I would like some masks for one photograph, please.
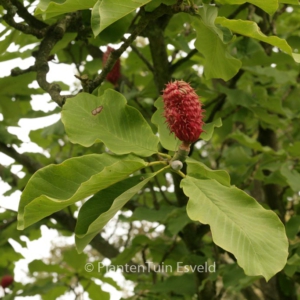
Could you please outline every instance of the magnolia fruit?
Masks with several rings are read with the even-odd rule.
[[[4,288],[8,287],[9,286],[13,283],[14,280],[13,276],[9,275],[4,275],[1,280],[1,281],[0,285]]]
[[[174,133],[176,137],[180,140],[184,142],[184,144],[188,145],[198,140],[200,135],[203,131],[202,127],[204,123],[203,120],[203,112],[199,98],[192,87],[187,83],[183,81],[175,81],[167,84],[163,92],[164,110],[164,116],[165,118],[171,133]]]
[[[120,79],[121,73],[120,68],[121,70],[120,59],[118,59],[113,67],[109,73],[107,74],[106,79],[113,84],[117,84],[119,79]],[[106,63],[111,52],[115,50],[112,47],[108,46],[106,51],[103,55],[103,65],[104,67]]]

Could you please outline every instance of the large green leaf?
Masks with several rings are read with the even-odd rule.
[[[285,177],[289,185],[294,192],[300,192],[300,173],[287,163],[286,163],[282,165],[280,170],[281,174]]]
[[[283,225],[276,214],[272,211],[266,210],[251,197],[249,195],[235,187],[227,187],[212,179],[206,180],[186,176],[181,183],[184,193],[190,198],[187,207],[187,213],[192,220],[197,220],[202,223],[210,225],[214,242],[219,246],[234,254],[237,259],[239,265],[244,269],[246,274],[250,276],[262,275],[268,280],[283,268],[286,263],[288,254],[288,242]]]
[[[154,135],[150,127],[139,111],[132,107],[126,105],[126,100],[123,95],[109,88],[100,98],[86,93],[80,93],[75,97],[66,101],[62,111],[62,121],[65,126],[66,132],[71,142],[80,144],[86,147],[93,145],[97,141],[101,141],[113,152],[119,154],[126,154],[131,152],[143,156],[149,156],[157,152],[158,137]],[[93,115],[91,111],[100,106],[104,107],[98,115]]]
[[[195,42],[195,46],[198,51],[203,54],[204,58],[204,74],[207,79],[214,78],[221,78],[226,81],[232,78],[238,71],[242,65],[241,61],[231,56],[227,48],[227,46],[223,41],[223,33],[221,29],[217,28],[214,24],[216,18],[219,10],[215,7],[203,5],[205,6],[199,10],[200,18],[194,18],[193,24],[197,33],[197,38]]]
[[[152,0],[113,0],[115,1],[109,0],[102,0],[99,6],[100,20],[100,27],[99,32],[103,31],[104,29],[113,23],[142,6],[151,1]]]
[[[25,95],[40,94],[40,91],[36,89],[30,88],[27,87],[30,83],[36,79],[36,74],[33,72],[29,72],[31,73],[26,73],[18,76],[16,81],[16,77],[9,76],[7,77],[0,78],[0,84],[1,86],[0,93],[1,96],[0,101],[5,101],[1,98],[6,95],[9,96],[14,95]],[[27,88],[24,88],[25,85]]]
[[[23,229],[47,216],[91,195],[113,184],[126,178],[132,173],[146,166],[144,161],[132,155],[124,156],[113,156],[106,154],[92,154],[86,156],[71,158],[58,165],[50,165],[36,172],[29,181],[22,194],[19,206],[18,223],[18,229]]]
[[[210,140],[213,134],[214,130],[215,127],[219,127],[218,128],[222,126],[222,120],[219,118],[209,123],[205,124],[203,127],[204,132],[202,133],[200,137],[202,140],[206,141]]]
[[[91,25],[94,36],[95,37],[101,32],[100,25],[100,12],[99,7],[102,1],[103,0],[98,0],[94,6],[92,10],[91,23]]]
[[[278,8],[278,0],[263,0],[265,1],[257,0],[247,0],[249,1],[241,0],[219,0],[217,1],[223,4],[238,5],[246,3],[246,2],[251,3],[259,7],[263,10],[267,12],[269,14],[274,14]],[[291,1],[296,1],[294,0],[288,0]],[[286,3],[285,1],[282,2]]]
[[[86,202],[84,203],[79,212],[77,223],[75,231],[76,235],[76,245],[79,252],[82,252],[85,247],[101,230],[112,217],[138,192],[143,188],[146,183],[158,173],[151,173],[143,176],[139,175],[128,178],[109,187],[99,192]]]
[[[214,179],[223,185],[230,187],[230,178],[229,174],[225,171],[221,170],[213,170],[208,167],[204,164],[192,158],[188,157],[186,160],[187,166],[187,174],[192,177],[194,177],[193,174],[195,174],[197,178],[208,179]]]
[[[270,147],[266,146],[262,146],[260,142],[253,138],[245,134],[239,130],[236,130],[236,131],[229,135],[228,138],[229,139],[233,139],[237,141],[241,144],[252,149],[263,152],[274,152]]]
[[[282,3],[294,5],[299,5],[299,3],[300,5],[299,0],[279,0],[280,3]]]
[[[246,20],[230,20],[224,17],[216,17],[216,23],[228,28],[232,31],[239,34],[252,38],[256,39],[274,46],[277,47],[288,54],[293,57],[296,62],[300,63],[300,54],[296,53],[293,53],[292,49],[286,41],[286,40],[280,38],[276,36],[267,36],[263,34],[258,26],[255,22]]]
[[[48,0],[40,0],[40,1],[35,11],[35,15],[39,15],[42,14],[43,18],[43,19],[47,19],[66,13],[73,12],[79,10],[83,10],[92,8],[97,1],[98,0],[83,0],[85,1],[77,0],[67,0],[65,1],[61,0],[53,2]]]

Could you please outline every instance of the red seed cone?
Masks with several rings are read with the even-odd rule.
[[[9,286],[13,283],[14,280],[13,276],[9,275],[4,275],[1,280],[1,281],[0,285],[4,288],[8,287]]]
[[[120,70],[121,66],[120,63],[120,59],[118,59],[113,67],[106,77],[106,81],[107,80],[113,84],[117,84],[119,79],[121,75],[121,71]],[[115,50],[112,47],[108,46],[106,51],[103,55],[103,65],[104,67],[106,63],[111,52]]]
[[[199,98],[192,87],[187,83],[183,81],[175,81],[167,84],[165,90],[163,91],[164,109],[164,116],[171,132],[174,132],[175,136],[180,140],[187,144],[190,144],[198,140],[201,133],[203,132],[202,127],[204,123],[202,119],[203,119],[203,112]]]

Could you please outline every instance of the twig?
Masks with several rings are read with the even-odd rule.
[[[27,24],[34,27],[39,29],[43,29],[49,26],[49,25],[36,18],[31,14],[28,11],[19,0],[10,0],[11,4],[17,8],[17,13],[20,17],[24,19]]]
[[[27,168],[29,172],[33,174],[34,173],[39,169],[42,168],[42,165],[38,162],[34,160],[30,157],[24,154],[21,154],[16,151],[13,147],[10,147],[5,144],[1,142],[0,143],[0,152],[1,152],[9,156],[14,159],[21,164]]]
[[[10,185],[14,187],[16,187],[20,178],[15,174],[11,172],[8,168],[0,164],[0,176],[2,179],[2,180],[6,182]],[[10,179],[12,180],[7,180]]]
[[[172,252],[176,246],[177,244],[177,233],[174,238],[173,242],[170,247],[164,254],[159,264],[162,265],[162,264],[168,257]]]
[[[142,254],[143,265],[144,264],[146,266],[147,270],[149,269],[152,275],[152,280],[154,285],[155,284],[157,279],[157,275],[155,271],[150,268],[148,262],[147,264],[146,251],[149,246],[147,245],[145,245],[141,252]]]
[[[154,68],[153,67],[149,62],[145,56],[144,58],[144,56],[135,45],[131,44],[130,47],[132,48],[133,52],[135,52],[138,56],[145,64],[149,70],[153,73],[154,72]]]
[[[154,180],[159,189],[160,192],[163,198],[168,204],[173,206],[177,206],[176,204],[171,202],[167,197],[162,189],[160,184],[156,176],[154,176]],[[159,155],[163,155],[169,158],[170,159],[171,157],[170,156],[163,153],[159,153]],[[154,166],[150,166],[151,172],[154,173],[155,171],[153,167]]]
[[[133,225],[131,221],[129,224],[129,227],[126,240],[123,246],[125,247],[123,248],[127,248],[129,242],[131,238],[131,231],[133,227]]]
[[[0,226],[0,230],[3,230],[10,226],[12,224],[16,222],[17,220],[17,216],[14,217],[9,220],[6,220],[6,223],[2,223]]]
[[[91,82],[90,87],[90,93],[99,86],[100,86],[119,58],[122,54],[132,43],[141,32],[146,28],[148,24],[151,20],[155,20],[160,17],[166,14],[172,14],[172,8],[164,5],[162,5],[150,13],[146,13],[145,16],[141,17],[137,25],[130,36],[126,39],[125,39],[123,44],[116,50],[111,52],[109,56],[105,66],[103,68],[101,73]]]
[[[226,18],[230,19],[234,19],[238,14],[239,13],[245,9],[246,7],[247,9],[248,3],[243,3],[245,4],[241,5],[233,12]]]
[[[31,66],[28,68],[23,70],[19,68],[18,67],[11,70],[11,76],[14,77],[27,73],[36,71],[36,67],[35,66]]]
[[[171,66],[170,71],[172,73],[174,73],[176,69],[178,69],[181,65],[187,61],[193,56],[197,53],[198,53],[197,49],[194,49],[190,51],[187,55],[187,56],[179,60]]]
[[[48,26],[42,22],[37,24],[39,28],[25,24],[15,22],[14,17],[17,12],[18,12],[19,16],[23,18],[28,21],[29,21],[30,24],[34,24],[37,25],[35,21],[31,18],[28,18],[28,11],[26,14],[26,10],[21,4],[17,6],[14,5],[11,0],[0,0],[0,4],[7,10],[7,12],[3,17],[7,24],[16,29],[26,34],[29,34],[34,36],[40,39],[44,37]]]
[[[148,183],[149,188],[150,186],[150,191],[152,195],[154,207],[157,210],[159,210],[160,206],[155,192],[153,183],[150,180]]]
[[[41,43],[36,55],[36,59],[35,66],[37,73],[37,81],[40,87],[44,90],[49,93],[53,101],[57,103],[57,104],[62,107],[67,97],[73,97],[71,96],[60,96],[61,89],[59,85],[55,83],[50,84],[46,78],[47,74],[49,71],[48,58],[50,55],[51,51],[56,43],[63,37],[66,31],[72,20],[72,15],[67,15],[67,16],[49,29],[45,37]]]
[[[214,119],[215,114],[219,111],[220,111],[223,106],[225,102],[226,96],[225,94],[222,94],[216,98],[216,100],[218,99],[216,106],[212,109],[212,111],[209,116],[205,122],[208,123],[213,121]],[[245,71],[240,69],[238,73],[232,78],[228,85],[228,88],[233,89],[238,81],[244,73],[244,72]],[[215,100],[214,100],[211,102],[215,102]]]

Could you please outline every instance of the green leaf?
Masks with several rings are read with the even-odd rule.
[[[261,66],[246,67],[246,65],[244,70],[254,74],[255,75],[260,75],[273,78],[275,82],[281,85],[282,84],[286,84],[290,83],[290,84],[294,83],[295,77],[297,76],[297,72],[294,70],[279,70],[275,68],[271,67]],[[265,89],[260,88],[265,92],[264,96],[261,91],[261,95],[263,95],[263,98],[267,98],[267,100],[269,96],[265,90]],[[253,89],[255,92],[255,95],[258,90],[259,90],[259,86],[254,86]]]
[[[300,173],[290,167],[288,163],[284,163],[286,164],[283,164],[280,170],[281,174],[286,178],[287,182],[291,188],[294,192],[299,192],[300,190]]]
[[[295,239],[297,234],[299,233],[300,229],[300,216],[298,215],[293,215],[286,223],[286,231],[288,238],[292,240]]]
[[[76,236],[76,244],[78,252],[82,252],[84,248],[101,230],[114,215],[138,192],[159,172],[143,175],[144,176],[139,175],[131,177],[119,182],[96,194],[95,196],[84,203],[79,212],[78,218],[75,230]]]
[[[232,78],[238,71],[242,65],[241,61],[231,56],[227,48],[223,41],[223,32],[218,28],[214,25],[214,23],[218,13],[218,9],[216,7],[208,6],[204,5],[204,7],[198,10],[201,17],[201,19],[195,17],[193,24],[197,33],[197,38],[195,42],[195,46],[198,51],[203,54],[204,58],[204,74],[207,79],[216,78],[221,78],[226,81]]]
[[[144,161],[132,155],[124,156],[113,156],[106,154],[92,154],[86,156],[71,158],[58,165],[50,165],[37,171],[30,179],[22,194],[19,206],[18,223],[18,229],[22,230],[45,217],[93,194],[113,184],[126,178],[132,173],[146,166]]]
[[[20,145],[21,143],[21,142],[16,135],[12,134],[7,131],[6,126],[3,126],[1,123],[0,126],[0,141],[6,144],[13,144]]]
[[[242,0],[219,0],[217,1],[223,4],[238,5],[243,4],[247,2],[259,7],[266,12],[271,15],[275,13],[278,8],[278,0],[268,0],[264,1],[258,0],[246,0],[248,1]],[[294,0],[287,0],[290,1],[296,1]],[[283,1],[283,3],[287,3],[285,2]]]
[[[161,144],[164,148],[168,150],[173,151],[177,150],[179,145],[180,145],[181,141],[176,138],[174,134],[175,133],[170,133],[170,131],[167,126],[166,121],[163,115],[164,109],[164,105],[162,97],[160,97],[155,101],[154,105],[157,109],[153,115],[151,121],[153,124],[157,125],[158,129],[159,139]]]
[[[133,238],[133,239],[130,246],[124,249],[117,257],[113,258],[112,263],[113,266],[123,265],[129,262],[138,252],[142,251],[145,246],[146,245],[150,243],[151,241],[147,236],[143,235],[138,235]]]
[[[291,257],[289,258],[287,264],[290,265],[294,265],[299,266],[300,264],[300,257],[297,253],[295,254]]]
[[[100,26],[100,12],[99,8],[102,1],[103,0],[98,0],[94,6],[92,10],[91,21],[91,25],[93,32],[95,38],[101,31]]]
[[[51,54],[55,54],[59,52],[61,50],[67,47],[69,44],[70,43],[76,39],[77,33],[70,33],[68,32],[64,34],[63,38],[56,43],[52,49],[50,53]]]
[[[98,285],[91,280],[90,280],[87,285],[86,292],[88,292],[89,296],[92,300],[97,300],[99,299],[104,300],[108,300],[110,299],[110,295],[109,293],[102,290],[101,288],[102,287]]]
[[[57,299],[61,298],[59,296],[63,295],[67,292],[68,288],[67,284],[60,283],[60,285],[53,286],[50,291],[49,289],[46,294],[40,295],[42,296],[42,300],[50,300]],[[38,294],[34,294],[34,296],[36,295]]]
[[[293,144],[288,145],[287,150],[288,151],[290,155],[297,157],[300,157],[300,141],[297,141],[293,142]]]
[[[115,1],[107,0],[102,0],[99,7],[100,19],[100,32],[113,23],[142,6],[151,1],[151,0],[113,0]]]
[[[200,179],[214,179],[219,182],[219,183],[228,187],[230,187],[230,178],[229,174],[225,171],[221,170],[213,170],[208,167],[204,164],[199,161],[195,160],[192,158],[188,157],[186,160],[187,166],[187,174],[192,177],[194,177]]]
[[[186,297],[185,299],[191,299],[191,296],[195,294],[196,292],[195,280],[194,279],[194,274],[190,273],[184,273],[183,275],[179,276],[171,276],[169,277],[164,281],[159,282],[152,286],[151,291],[155,293],[164,294],[190,295],[190,297]],[[182,267],[180,269],[184,270],[184,266],[180,266]],[[184,271],[180,271],[181,274]],[[165,297],[162,299],[166,299]]]
[[[87,261],[87,254],[83,253],[79,254],[76,250],[75,248],[71,248],[66,250],[63,252],[63,259],[64,263],[65,263],[74,270],[78,272],[79,273],[84,271],[85,269],[85,265]]]
[[[276,214],[272,211],[266,210],[251,197],[249,195],[235,187],[227,187],[214,180],[202,180],[187,176],[180,182],[185,194],[190,198],[187,207],[187,213],[192,220],[197,220],[202,223],[210,225],[214,242],[219,246],[234,254],[237,259],[239,265],[244,269],[246,274],[250,276],[255,276],[262,275],[268,280],[283,268],[286,263],[288,254],[288,242],[283,225]]]
[[[14,95],[24,95],[41,94],[35,89],[29,88],[27,87],[30,83],[36,79],[36,75],[33,71],[29,73],[23,74],[18,76],[18,80],[16,80],[16,78],[11,76],[0,78],[0,85],[1,87],[0,92],[1,98],[6,95],[9,96]],[[26,88],[23,87],[25,86]]]
[[[177,0],[151,0],[150,3],[145,6],[145,11],[150,12],[151,12],[162,4],[169,5],[171,5],[176,4]]]
[[[25,289],[24,290],[22,289],[21,293],[18,293],[18,296],[23,297],[41,295],[50,294],[55,297],[50,299],[56,299],[58,298],[53,295],[60,295],[62,294],[66,291],[66,287],[64,286],[64,282],[60,281],[55,282],[55,283],[48,279],[51,279],[49,278],[36,278],[35,282],[30,284],[27,284]],[[47,297],[43,298],[41,299],[47,299]],[[56,289],[59,288],[59,290]]]
[[[130,216],[130,221],[135,220],[145,220],[151,222],[161,222],[166,219],[166,217],[170,211],[170,207],[168,206],[163,206],[158,210],[144,206],[142,206],[135,209],[131,217]]]
[[[223,283],[224,287],[230,289],[230,290],[239,291],[243,288],[245,288],[251,284],[258,279],[260,278],[256,277],[250,277],[246,275],[243,271],[244,270],[235,263],[232,264],[228,264],[224,265],[222,271]]]
[[[222,125],[222,120],[219,118],[210,123],[205,124],[203,127],[204,132],[201,134],[200,138],[205,141],[206,141],[210,140],[213,134],[215,126],[216,127],[221,127]]]
[[[277,47],[288,54],[293,57],[296,62],[300,63],[300,54],[294,53],[293,54],[292,49],[285,40],[280,38],[276,36],[267,36],[263,34],[258,26],[255,22],[246,20],[230,20],[223,17],[216,17],[216,23],[226,27],[232,31],[239,34],[252,38],[256,39],[274,46]]]
[[[181,208],[176,208],[171,211],[167,216],[165,223],[166,228],[165,232],[168,233],[169,233],[173,236],[177,234],[180,231],[188,224],[191,222],[191,221],[186,212],[186,211],[185,207],[179,207]]]
[[[52,273],[65,274],[65,272],[66,270],[59,265],[57,264],[47,264],[40,260],[32,260],[34,261],[30,262],[28,266],[29,270],[32,274],[35,272],[43,272]]]
[[[119,154],[126,154],[131,152],[141,156],[149,156],[157,152],[157,147],[158,139],[153,133],[150,127],[139,111],[132,107],[126,105],[126,100],[123,95],[108,88],[100,98],[86,93],[81,93],[72,99],[68,99],[62,110],[62,122],[64,123],[67,135],[72,143],[77,143],[86,147],[93,145],[96,141],[101,141],[113,152]],[[93,115],[91,111],[100,106],[104,107],[98,115]]]
[[[236,130],[236,131],[229,135],[228,138],[233,139],[237,141],[241,144],[245,146],[258,151],[267,152],[274,152],[271,148],[267,146],[263,146],[256,140],[252,138],[238,130]]]
[[[300,5],[299,0],[279,0],[279,3],[282,3],[294,5],[299,5],[299,3]]]
[[[63,14],[76,11],[78,10],[82,10],[89,9],[93,7],[97,0],[87,0],[83,1],[79,0],[67,0],[65,1],[61,0],[53,2],[49,2],[49,0],[40,0],[40,1],[35,11],[35,15],[38,15],[42,14],[43,18],[44,19],[48,19]]]

